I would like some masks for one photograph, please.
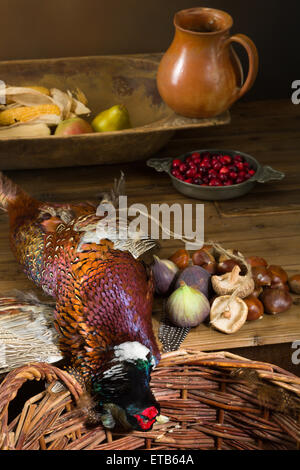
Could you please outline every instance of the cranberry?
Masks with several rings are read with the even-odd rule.
[[[217,171],[219,171],[222,167],[221,161],[220,163],[218,160],[214,163],[212,163],[213,169]]]
[[[201,154],[201,158],[205,158],[210,159],[211,155],[209,152],[204,152]]]
[[[232,171],[237,172],[238,170],[236,166],[235,165],[231,165],[229,166],[228,167],[229,171],[232,172]]]
[[[234,158],[234,161],[237,162],[243,162],[244,160],[244,158],[242,156],[238,155],[237,154]]]
[[[246,172],[245,171],[241,171],[238,173],[238,177],[244,179],[245,179],[246,175]]]
[[[230,186],[234,184],[235,183],[231,180],[228,180],[224,182],[224,186]]]
[[[224,166],[220,169],[220,172],[219,170],[220,175],[223,174],[229,174],[229,172],[230,172],[228,167]]]
[[[187,170],[187,165],[183,163],[182,163],[179,168],[180,173],[182,173],[182,174],[186,172]]]
[[[191,156],[193,160],[200,158],[201,158],[201,156],[199,152],[194,152]]]
[[[217,171],[214,169],[210,169],[208,173],[210,178],[216,178],[218,175]]]
[[[255,170],[251,169],[250,168],[249,173],[251,176],[255,175],[256,171],[255,173]]]
[[[229,165],[232,161],[232,159],[229,155],[225,155],[220,158],[220,162],[225,165]]]
[[[228,174],[223,174],[225,173],[221,174],[220,173],[219,177],[222,182],[223,180],[223,182],[228,180]]]
[[[191,168],[186,172],[186,176],[189,178],[191,178],[195,177],[196,173],[197,173],[197,169],[195,168]]]
[[[173,169],[172,172],[171,172],[174,177],[178,178],[180,175],[180,173],[178,169]]]
[[[181,164],[182,163],[180,159],[174,159],[172,163],[172,167],[175,168],[179,168],[179,167]]]
[[[222,184],[220,180],[216,178],[214,178],[210,180],[209,185],[210,186],[221,186]]]
[[[235,171],[231,171],[229,174],[229,177],[234,181],[237,179],[238,175]]]
[[[201,161],[201,157],[197,158],[196,157],[193,161],[194,164],[198,166],[199,166],[202,160]]]
[[[192,178],[188,178],[183,180],[185,181],[183,182],[191,184],[193,182]]]
[[[203,176],[203,182],[206,184],[210,183],[209,182],[209,178],[205,176],[204,178]]]
[[[200,167],[205,168],[209,168],[207,169],[211,168],[211,162],[208,160],[204,160],[204,158],[200,164]]]
[[[203,184],[203,180],[201,178],[197,177],[196,177],[193,182],[193,183],[197,185],[201,185]]]
[[[244,168],[244,163],[240,162],[236,162],[236,164],[235,164],[238,170],[243,170]]]
[[[202,186],[208,186],[208,184],[207,183],[203,183],[203,184],[200,185]]]

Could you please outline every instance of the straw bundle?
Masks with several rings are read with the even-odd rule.
[[[174,449],[235,449],[239,450],[272,449],[296,449],[300,443],[300,379],[276,366],[260,362],[251,361],[227,352],[207,353],[181,350],[164,355],[160,364],[152,375],[152,388],[161,406],[161,413],[169,418],[169,422],[155,425],[152,431],[146,433],[135,431],[129,433],[111,432],[99,425],[92,429],[86,427],[83,408],[78,406],[82,392],[80,385],[67,373],[47,363],[36,363],[21,367],[7,374],[0,386],[0,449],[43,450],[47,449],[82,450],[120,450],[147,449],[151,450]],[[21,412],[14,419],[9,418],[9,405],[27,380],[46,381],[46,389],[26,401]]]

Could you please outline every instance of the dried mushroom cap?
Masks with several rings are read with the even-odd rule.
[[[231,272],[221,275],[216,275],[212,276],[212,285],[215,292],[219,295],[230,295],[234,293],[241,298],[245,298],[253,292],[255,288],[255,283],[249,270],[245,276],[241,276],[240,273],[241,270],[239,266],[235,266]]]
[[[247,319],[248,311],[247,305],[241,298],[228,295],[224,295],[216,298],[213,303],[211,308],[210,317],[210,322],[213,327],[218,330],[222,332],[227,334],[231,334],[236,332],[243,326]]]

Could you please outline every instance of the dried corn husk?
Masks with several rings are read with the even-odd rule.
[[[58,347],[58,335],[53,325],[53,308],[51,305],[42,303],[31,294],[21,298],[17,296],[0,298],[0,374],[5,373],[17,367],[33,361],[53,363],[58,361],[63,358]]]
[[[20,87],[8,86],[5,88],[0,89],[0,102],[6,100],[6,104],[2,104],[0,108],[1,111],[12,109],[20,108],[25,106],[29,107],[33,107],[41,105],[55,105],[60,109],[60,114],[38,114],[28,122],[32,124],[44,124],[50,127],[58,125],[63,120],[82,115],[86,115],[90,113],[90,109],[86,106],[87,102],[85,95],[77,88],[75,93],[76,99],[68,89],[66,93],[56,88],[49,89],[37,86],[27,87]],[[18,127],[17,135],[23,137],[21,128],[19,122],[6,126],[1,126],[0,129],[10,129],[7,135],[2,133],[2,136],[9,136],[12,134],[11,127],[14,126]],[[24,131],[24,135],[31,135],[27,127]],[[39,128],[43,131],[41,135],[45,135],[45,129]],[[33,133],[32,137],[38,137],[39,135]],[[81,98],[84,102],[80,101]],[[37,130],[37,128],[32,130]]]
[[[51,132],[47,124],[43,123],[35,123],[33,124],[31,123],[15,124],[11,126],[6,126],[2,128],[0,126],[0,139],[5,138],[31,137],[38,137],[49,136]]]

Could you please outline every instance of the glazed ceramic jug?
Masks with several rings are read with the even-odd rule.
[[[180,11],[174,16],[175,35],[172,43],[164,55],[159,65],[157,77],[157,84],[160,95],[167,105],[180,115],[195,118],[204,118],[213,117],[225,111],[251,88],[255,81],[258,69],[258,54],[255,46],[251,39],[242,34],[230,35],[230,29],[233,23],[232,17],[224,11],[208,8],[194,8]],[[239,43],[246,49],[249,59],[249,71],[247,77],[243,84],[243,72],[241,64],[235,52],[231,46],[233,42]]]

